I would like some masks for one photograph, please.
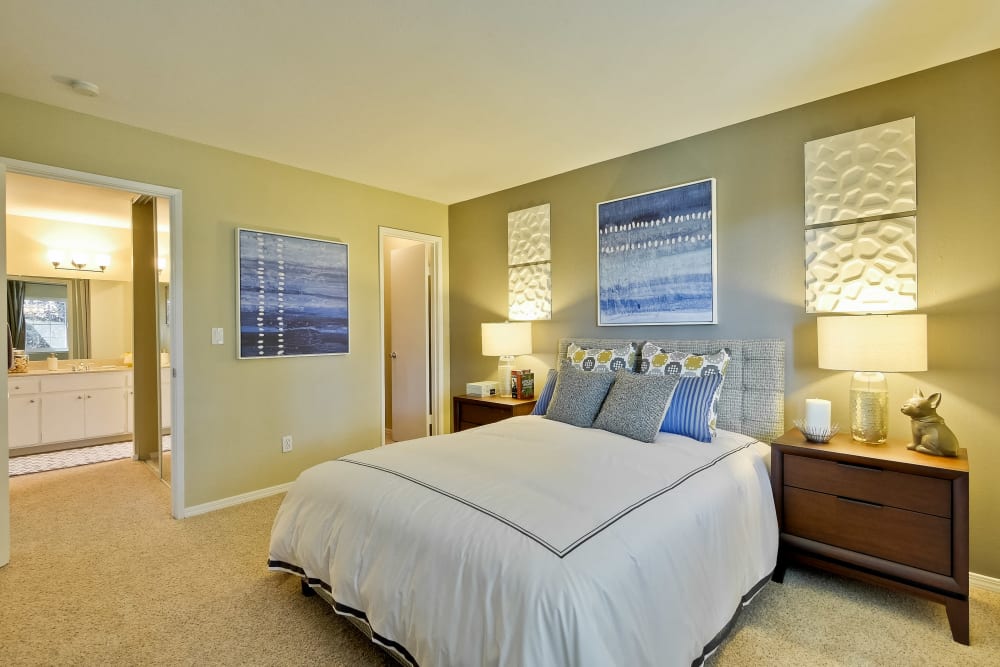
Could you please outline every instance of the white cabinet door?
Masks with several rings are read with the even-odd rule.
[[[23,447],[40,444],[40,399],[36,394],[27,396],[10,396],[8,403],[8,431],[10,448]]]
[[[85,410],[85,436],[91,438],[119,434],[126,431],[127,417],[126,418],[127,402],[123,389],[115,388],[111,389],[91,389],[86,391]]]
[[[85,395],[83,391],[49,393],[41,395],[41,438],[43,443],[59,442],[85,438]]]

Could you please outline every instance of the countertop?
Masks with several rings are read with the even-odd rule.
[[[131,371],[133,367],[123,366],[107,366],[103,365],[93,367],[89,370],[77,371],[67,368],[61,368],[57,370],[37,369],[30,369],[26,372],[20,373],[8,373],[9,378],[42,376],[67,374],[94,373]]]

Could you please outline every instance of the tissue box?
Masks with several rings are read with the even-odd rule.
[[[489,396],[493,396],[498,394],[498,383],[491,381],[482,381],[476,382],[467,383],[466,388],[466,394],[469,395],[482,397]]]

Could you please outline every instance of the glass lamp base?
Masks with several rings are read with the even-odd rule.
[[[503,397],[511,397],[511,372],[514,368],[515,357],[512,355],[504,355],[499,357],[498,370],[499,395]]]
[[[852,379],[849,392],[849,405],[851,417],[851,432],[854,440],[872,444],[882,444],[886,442],[888,434],[888,388],[885,376],[880,372],[856,372]]]

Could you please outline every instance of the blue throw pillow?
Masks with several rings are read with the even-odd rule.
[[[543,415],[546,413],[556,385],[557,373],[556,369],[549,369],[546,382],[537,399],[534,407],[531,413],[533,415]]]
[[[660,429],[661,431],[686,436],[704,442],[711,442],[712,436],[709,424],[709,419],[716,391],[723,381],[723,375],[718,374],[698,377],[681,377],[677,385]]]

